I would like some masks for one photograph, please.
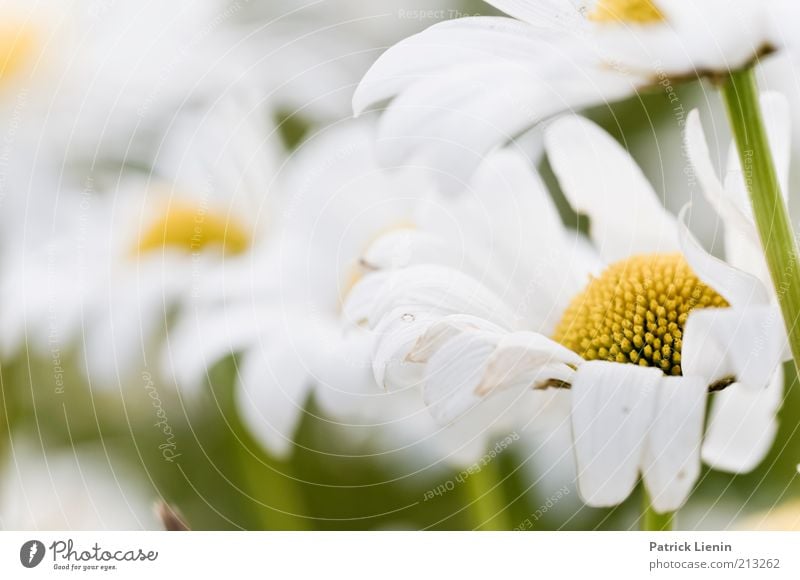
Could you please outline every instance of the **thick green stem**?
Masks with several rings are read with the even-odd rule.
[[[642,530],[647,531],[669,531],[673,530],[674,522],[674,512],[659,513],[654,510],[650,502],[650,498],[645,490],[644,495],[644,505],[643,514],[641,522]]]
[[[800,270],[798,266],[798,248],[776,172],[761,111],[757,86],[753,69],[732,72],[724,84],[722,92],[738,151],[753,210],[755,221],[764,250],[767,264],[781,308],[796,369],[800,358]]]
[[[506,531],[511,529],[507,518],[506,505],[502,490],[502,483],[496,461],[490,461],[478,471],[468,476],[464,483],[470,503],[468,507],[474,530],[495,531]]]

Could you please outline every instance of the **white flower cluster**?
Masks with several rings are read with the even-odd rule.
[[[56,395],[64,393],[64,365],[77,364],[94,390],[109,392],[145,378],[164,433],[164,456],[180,457],[161,397],[175,386],[185,398],[187,414],[203,399],[210,370],[226,358],[235,357],[235,407],[248,431],[275,457],[289,456],[310,403],[356,444],[424,466],[453,463],[469,479],[495,443],[569,425],[579,494],[589,506],[617,506],[642,482],[656,512],[673,512],[684,504],[701,474],[701,463],[729,472],[750,472],[764,459],[775,438],[784,382],[782,363],[790,359],[781,311],[747,195],[751,169],[732,146],[721,175],[696,109],[681,119],[689,172],[724,225],[724,261],[703,248],[687,226],[688,209],[673,215],[622,143],[575,110],[622,99],[661,85],[671,106],[684,79],[719,79],[768,57],[792,59],[799,15],[797,2],[740,0],[488,0],[507,16],[472,16],[441,2],[365,5],[353,2],[180,2],[8,3],[0,8],[0,109],[5,113],[0,144],[0,353],[6,361],[29,355],[52,363]],[[792,141],[792,100],[765,90],[760,103],[780,185],[788,192]],[[589,217],[588,233],[565,224],[564,211]],[[0,513],[0,521],[29,523],[18,511]],[[443,19],[379,55],[385,44],[428,26]],[[539,176],[543,160],[555,180]]]

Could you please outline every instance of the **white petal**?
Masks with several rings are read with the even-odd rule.
[[[756,391],[763,390],[787,355],[788,350],[782,317],[778,306],[768,305],[743,308],[715,308],[696,310],[690,313],[684,330],[682,352],[682,367],[684,376],[701,377],[708,386],[722,380],[732,378],[743,386]]]
[[[663,377],[661,370],[633,365],[590,360],[577,369],[571,391],[572,401],[572,420],[578,475],[579,490],[584,502],[591,506],[602,507],[617,505],[627,498],[637,483],[648,427],[652,420],[657,391]]]
[[[577,116],[568,116],[553,123],[546,132],[545,137],[548,157],[565,195],[574,209],[589,216],[591,236],[604,258],[611,263],[635,253],[661,252],[679,249],[675,231],[675,221],[666,210],[636,163],[617,141],[592,122]]]
[[[393,310],[403,308],[411,315],[437,313],[441,315],[456,314],[470,314],[509,328],[516,322],[516,317],[500,299],[483,285],[469,276],[455,269],[434,265],[418,265],[399,270],[387,277],[375,296],[369,316],[370,324],[374,323]]]
[[[457,268],[462,265],[460,253],[440,238],[432,234],[411,229],[400,228],[389,232],[381,236],[370,246],[361,259],[361,266],[371,271],[402,268],[415,264],[435,264]]]
[[[689,206],[687,205],[680,212],[678,222],[678,233],[682,251],[687,262],[694,272],[700,279],[726,299],[731,306],[738,308],[754,304],[765,304],[769,302],[769,297],[766,289],[757,278],[748,273],[738,269],[711,255],[699,244],[685,224],[685,219]]]
[[[273,347],[253,349],[245,354],[242,358],[236,392],[236,404],[243,421],[256,438],[269,450],[277,456],[286,457],[291,451],[294,434],[302,416],[310,385],[307,369],[301,357],[290,345],[273,345]]]
[[[757,231],[748,213],[721,183],[714,168],[698,110],[694,109],[688,114],[684,138],[688,156],[700,184],[705,197],[725,223],[727,228],[734,228],[739,235],[747,236],[752,243],[758,244]]]
[[[776,171],[784,198],[788,196],[791,148],[791,139],[792,123],[788,100],[782,94],[774,92],[763,92],[760,98],[761,110]],[[725,182],[726,191],[740,207],[745,208],[751,216],[749,197],[741,165],[741,161],[736,143],[732,142],[729,148]]]
[[[384,316],[374,330],[375,338],[375,349],[372,359],[372,365],[375,381],[380,388],[391,391],[409,388],[420,384],[422,379],[423,365],[410,359],[409,355],[420,338],[437,318],[432,314],[415,313],[399,308]]]
[[[489,151],[511,140],[538,121],[566,109],[583,106],[629,94],[632,90],[630,81],[606,70],[593,67],[580,67],[573,57],[559,58],[556,70],[541,70],[551,67],[552,56],[559,56],[559,51],[549,50],[545,59],[516,62],[500,61],[469,63],[453,67],[432,78],[413,84],[398,96],[381,118],[379,129],[379,152],[384,163],[395,164],[411,159],[421,166],[440,169],[436,176],[440,187],[456,191],[463,189],[472,173]],[[584,82],[575,82],[575,76],[583,77],[594,74]],[[547,67],[532,66],[547,62]]]
[[[531,332],[516,332],[505,335],[499,343],[495,351],[489,359],[485,373],[477,389],[478,394],[487,394],[499,388],[521,385],[530,388],[552,379],[557,379],[564,382],[572,382],[573,372],[569,365],[576,367],[584,362],[579,355],[543,335]]]
[[[683,505],[700,474],[700,451],[708,392],[706,383],[699,378],[689,377],[664,377],[658,390],[655,413],[648,433],[642,466],[643,478],[654,509],[660,513],[675,511]]]
[[[498,333],[505,332],[502,328],[492,323],[478,317],[467,315],[456,314],[445,317],[435,322],[428,327],[423,335],[419,337],[413,348],[408,354],[407,359],[414,362],[426,363],[433,354],[446,342],[463,332],[481,330]]]
[[[756,468],[769,451],[777,431],[777,412],[782,400],[784,377],[783,371],[780,367],[770,381],[766,389],[759,391],[744,388],[738,384],[734,384],[713,396],[709,421],[702,450],[702,458],[707,464],[716,469],[734,473],[746,473]]]
[[[557,318],[571,297],[582,289],[588,279],[589,270],[582,254],[575,250],[580,242],[578,234],[565,228],[550,194],[528,158],[511,147],[495,151],[478,167],[468,190],[447,206],[448,217],[455,220],[457,231],[445,232],[457,243],[463,244],[475,272],[469,272],[498,294],[522,316],[522,326],[545,331],[557,323]],[[439,223],[447,223],[446,219],[439,218]]]
[[[528,0],[487,0],[487,2],[499,10],[509,15],[526,22],[540,26],[563,28],[575,32],[575,28],[586,21],[580,10],[588,5],[591,1],[565,0],[539,0],[535,2]]]
[[[270,319],[266,312],[254,312],[249,304],[238,308],[203,310],[194,311],[185,313],[170,330],[161,355],[161,366],[171,374],[179,388],[191,393],[197,393],[205,383],[209,369],[226,357],[240,352],[257,341],[261,327],[261,321]],[[279,315],[273,312],[275,320],[279,320]]]
[[[440,75],[450,68],[469,63],[475,63],[500,59],[504,62],[522,61],[543,50],[544,41],[534,33],[533,29],[525,23],[502,17],[455,18],[435,24],[423,31],[401,41],[382,54],[364,76],[354,94],[353,107],[355,114],[360,114],[368,107],[397,95],[411,85]]]
[[[389,271],[368,274],[362,278],[351,288],[346,297],[342,310],[342,319],[352,326],[358,326],[362,325],[373,326],[379,321],[375,318],[371,318],[378,297],[383,291],[384,286],[390,283],[395,273]]]
[[[489,356],[495,349],[500,337],[494,333],[478,331],[476,332],[465,332],[446,342],[430,359],[425,369],[425,383],[423,394],[425,402],[434,418],[439,422],[445,424],[449,423],[482,401],[483,397],[476,391],[485,373]]]

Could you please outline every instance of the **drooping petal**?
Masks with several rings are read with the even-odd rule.
[[[479,331],[474,332],[463,332],[445,343],[431,357],[425,369],[423,397],[435,419],[442,424],[449,423],[483,401],[483,398],[477,389],[485,373],[489,356],[496,348],[499,338],[498,334]]]
[[[257,439],[276,456],[284,457],[291,452],[296,429],[300,421],[311,384],[302,355],[290,345],[273,345],[249,350],[242,358],[235,396],[235,402],[244,423]]]
[[[415,316],[420,313],[445,315],[454,314],[471,314],[507,328],[513,327],[516,318],[503,301],[478,281],[456,269],[427,264],[408,267],[381,277],[383,282],[371,298],[371,307],[368,317],[370,324],[375,324],[391,311],[400,308],[405,308],[407,313]],[[367,276],[367,282],[371,289],[375,288]],[[359,283],[353,291],[354,295],[358,289]]]
[[[456,314],[444,317],[430,325],[417,341],[407,357],[409,361],[415,362],[426,363],[435,352],[447,341],[464,332],[481,330],[489,332],[503,333],[504,329],[484,319],[469,315]]]
[[[489,359],[485,373],[477,389],[478,394],[486,394],[501,388],[518,385],[532,389],[552,378],[569,384],[574,376],[573,367],[577,367],[584,362],[579,355],[541,334],[530,332],[516,332],[504,335]]]
[[[533,29],[524,23],[506,17],[466,17],[437,23],[425,30],[401,41],[382,54],[364,76],[353,96],[353,108],[356,115],[360,114],[367,108],[397,95],[414,83],[422,82],[444,73],[451,67],[500,59],[504,62],[523,62],[532,55],[540,53],[546,45],[546,40],[553,41],[553,35],[546,39],[532,33]]]
[[[711,407],[711,411],[702,449],[702,457],[704,462],[716,469],[734,473],[746,473],[755,469],[768,453],[777,432],[777,412],[782,401],[784,378],[783,370],[779,367],[765,390],[754,391],[736,383],[715,395]]]
[[[636,163],[617,141],[595,124],[579,116],[568,116],[553,123],[546,132],[546,148],[551,165],[567,198],[574,209],[589,216],[591,236],[604,258],[609,262],[620,260],[634,253],[661,252],[679,249],[675,230],[675,221],[664,208],[660,200]]]
[[[403,308],[399,308],[385,315],[374,329],[375,339],[375,348],[372,358],[373,375],[378,386],[383,389],[391,391],[417,386],[422,382],[423,365],[410,358],[410,354],[420,338],[437,318],[434,314],[428,314],[419,312],[413,313]]]
[[[783,360],[788,359],[788,348],[781,313],[777,305],[759,305],[740,309],[732,308],[717,308],[697,310],[690,313],[684,331],[682,354],[683,375],[701,377],[708,386],[720,381],[732,379],[741,384],[742,388],[759,391],[765,388]]]
[[[647,437],[642,466],[643,477],[653,508],[660,513],[675,511],[684,504],[700,473],[700,452],[707,395],[707,385],[701,379],[693,377],[664,377],[658,391],[653,419]]]
[[[576,372],[571,392],[574,447],[577,463],[579,491],[586,504],[596,507],[614,506],[626,499],[637,484],[648,428],[652,421],[657,391],[664,376],[659,369],[602,361],[590,361],[583,364]]]
[[[424,393],[435,417],[444,422],[451,421],[494,392],[515,389],[528,391],[551,380],[569,383],[574,375],[574,367],[583,362],[581,357],[545,336],[530,332],[509,333],[495,325],[474,317],[455,315],[435,322],[419,338],[406,360],[427,362],[424,377]],[[471,379],[458,385],[450,381],[447,374],[454,368]],[[464,364],[470,364],[475,368],[467,373]],[[473,370],[479,368],[481,372],[473,375]]]
[[[678,233],[682,251],[686,260],[696,275],[704,282],[725,298],[733,308],[745,308],[753,304],[766,304],[770,301],[767,290],[757,278],[724,262],[709,253],[699,244],[685,224],[685,219],[689,206],[687,205],[681,210],[678,220]]]
[[[180,388],[188,392],[198,392],[206,381],[208,371],[218,362],[229,356],[240,353],[256,342],[261,331],[260,320],[270,320],[270,313],[262,309],[255,310],[249,303],[218,310],[205,308],[184,313],[169,330],[169,336],[162,350],[161,359],[161,366],[168,371]],[[273,319],[279,319],[278,315],[273,312]]]

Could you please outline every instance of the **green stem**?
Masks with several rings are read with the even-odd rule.
[[[798,266],[798,248],[776,172],[760,107],[759,95],[753,68],[732,72],[721,88],[741,162],[757,228],[764,249],[766,260],[781,308],[796,369],[800,358],[800,327],[797,323],[800,318],[800,270]]]
[[[650,502],[650,498],[645,490],[644,495],[644,506],[642,520],[642,530],[647,531],[669,531],[673,530],[674,524],[674,512],[659,513],[654,510]]]
[[[468,476],[464,482],[470,503],[468,509],[475,530],[492,531],[504,531],[512,529],[507,520],[506,505],[502,492],[502,482],[496,461],[490,461],[478,471]]]

